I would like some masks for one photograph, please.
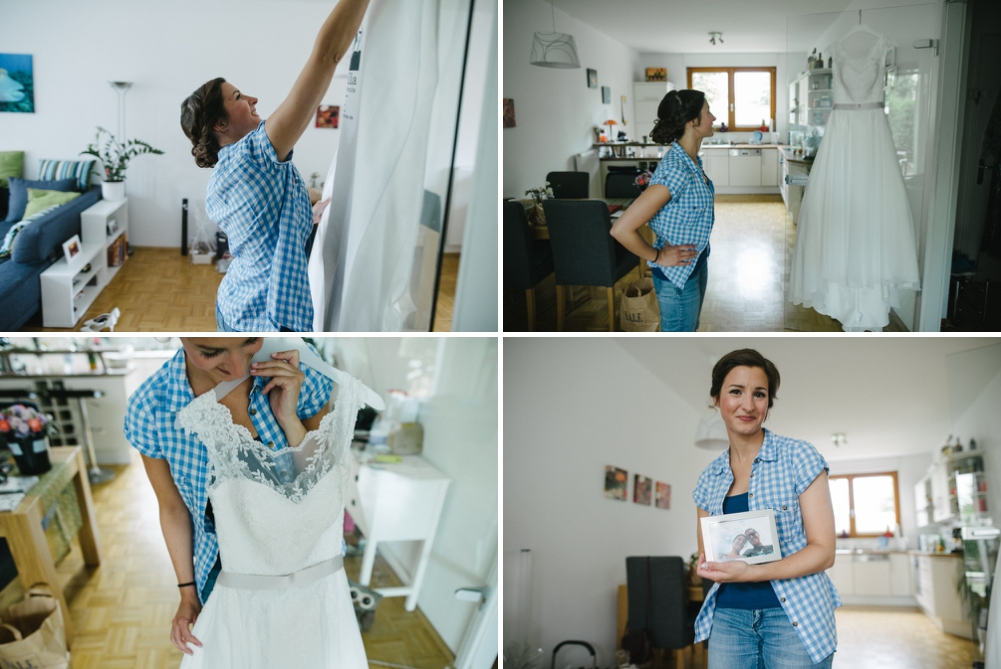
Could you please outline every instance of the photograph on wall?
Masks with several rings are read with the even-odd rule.
[[[636,474],[634,478],[634,503],[648,506],[651,504],[653,481],[652,479]]]
[[[515,116],[515,111],[513,99],[509,98],[503,98],[503,128],[511,128],[516,127]]]
[[[27,54],[8,54],[0,53],[0,112],[11,112],[34,113],[34,97],[32,56]]]
[[[646,81],[649,82],[667,82],[667,69],[664,68],[649,67],[645,69]]]
[[[602,98],[603,104],[611,104],[611,98],[610,87],[606,86],[601,87],[602,94]]]
[[[655,507],[663,509],[670,509],[671,488],[669,484],[657,481],[656,484],[656,488]]]
[[[587,68],[587,77],[588,87],[594,89],[598,87],[597,71],[593,69]]]
[[[622,501],[627,501],[628,474],[626,470],[620,469],[610,465],[606,466],[605,477],[605,497]]]
[[[736,560],[742,560],[750,564],[769,562],[781,559],[781,552],[778,540],[774,511],[770,509],[701,518],[701,523],[703,538],[703,546],[707,561],[722,562]]]
[[[337,129],[339,122],[339,106],[319,106],[317,111],[315,128],[328,128]]]

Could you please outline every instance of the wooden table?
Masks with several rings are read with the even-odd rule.
[[[626,584],[619,584],[617,594],[617,628],[616,649],[621,648],[621,640],[625,633],[628,619],[628,589]],[[702,586],[689,585],[687,589],[688,599],[692,602],[701,602],[704,598]],[[674,654],[674,667],[681,668],[687,666],[684,649],[675,649]],[[705,644],[702,644],[702,666],[707,667],[707,656]],[[695,647],[691,650],[692,664],[695,665]],[[659,657],[654,666],[662,666],[660,662],[663,658]]]
[[[6,538],[22,584],[26,589],[37,583],[46,584],[60,604],[66,632],[67,643],[71,645],[73,638],[73,624],[42,526],[42,520],[45,512],[40,499],[29,492],[14,511],[0,513],[0,537]],[[101,552],[91,492],[81,446],[52,447],[50,457],[53,467],[62,466],[70,468],[82,519],[79,537],[85,564],[89,566],[98,566],[101,561]]]
[[[546,240],[550,239],[548,228],[546,225],[539,225],[533,224],[530,219],[529,229],[533,239],[539,239]],[[603,201],[610,205],[621,205],[620,211],[625,211],[635,200],[635,198],[606,198]],[[520,200],[527,210],[532,206],[532,200]]]

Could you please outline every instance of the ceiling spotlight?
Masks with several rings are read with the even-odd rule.
[[[831,435],[832,442],[835,447],[845,446],[847,442],[845,433],[835,433]]]
[[[710,43],[714,45],[716,44],[718,40],[721,45],[724,41],[722,37],[722,32],[709,32],[710,39]]]

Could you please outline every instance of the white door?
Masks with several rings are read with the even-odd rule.
[[[497,561],[495,557],[491,570],[489,580],[483,591],[484,598],[481,602],[479,608],[472,618],[456,655],[454,669],[490,669],[498,657],[499,649],[497,571]]]

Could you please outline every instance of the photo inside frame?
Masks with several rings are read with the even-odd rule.
[[[751,564],[774,561],[782,558],[772,509],[706,518],[702,519],[704,549],[707,561],[722,562],[736,560],[742,560]]]

